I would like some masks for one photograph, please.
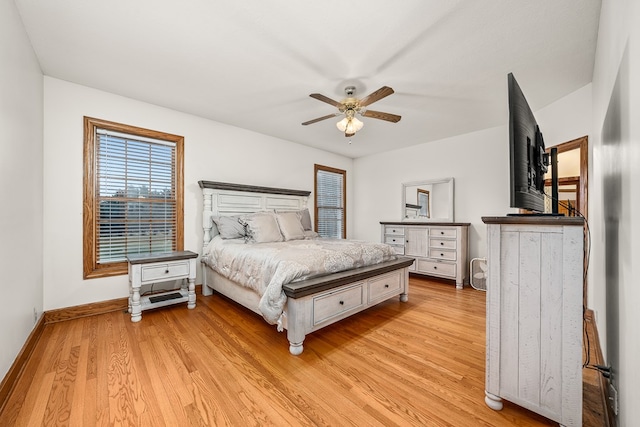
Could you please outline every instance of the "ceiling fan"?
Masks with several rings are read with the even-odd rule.
[[[396,123],[401,120],[401,116],[393,114],[366,109],[367,106],[381,99],[394,93],[392,88],[384,86],[361,99],[355,98],[355,86],[347,86],[345,89],[346,98],[339,102],[317,93],[310,94],[311,97],[334,106],[338,108],[338,112],[304,122],[302,125],[308,125],[343,114],[346,116],[340,121],[336,125],[340,131],[344,132],[345,137],[351,137],[365,125],[356,116],[356,114],[366,117],[378,119]]]

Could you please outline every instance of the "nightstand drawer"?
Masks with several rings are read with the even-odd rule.
[[[170,280],[174,278],[181,278],[186,277],[189,273],[189,263],[188,259],[183,261],[173,262],[160,264],[156,263],[148,266],[142,266],[141,271],[141,281],[144,282]]]

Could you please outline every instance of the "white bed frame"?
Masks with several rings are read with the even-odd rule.
[[[297,282],[282,286],[287,297],[282,325],[287,331],[290,354],[297,355],[302,354],[305,335],[331,324],[388,299],[397,296],[405,303],[408,299],[408,269],[414,260],[410,258],[400,258],[396,260]],[[297,210],[306,208],[310,192],[305,191],[253,186],[207,181],[198,181],[203,193],[203,251],[217,232],[212,220],[213,216],[236,215],[264,210]],[[259,314],[258,305],[260,297],[257,293],[220,275],[203,263],[203,295],[208,296],[215,291]]]

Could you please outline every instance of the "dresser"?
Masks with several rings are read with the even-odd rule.
[[[381,222],[381,241],[392,246],[397,254],[412,257],[415,261],[409,272],[454,280],[458,289],[469,283],[468,236],[470,223],[440,222]]]
[[[582,331],[584,222],[581,218],[550,217],[482,217],[487,226],[487,246],[486,354],[485,403],[494,410],[501,410],[503,398],[566,426],[582,426]]]

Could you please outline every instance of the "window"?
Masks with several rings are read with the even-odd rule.
[[[323,237],[342,238],[346,238],[346,171],[315,164],[315,219],[316,231]]]
[[[83,219],[84,255],[83,278],[91,278],[127,274],[126,255],[138,253],[158,253],[183,249],[183,137],[92,118],[84,117],[84,196]]]

